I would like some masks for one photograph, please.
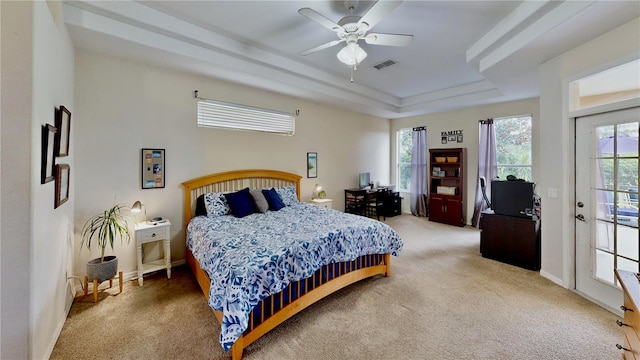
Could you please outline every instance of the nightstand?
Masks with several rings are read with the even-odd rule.
[[[311,205],[312,204],[317,205],[325,208],[332,209],[332,199],[325,198],[323,199],[317,198],[310,200]]]
[[[135,226],[135,233],[137,252],[137,265],[139,286],[143,286],[143,275],[152,272],[164,269],[167,271],[167,278],[170,278],[171,272],[170,228],[171,224],[167,219],[160,222],[153,222],[137,223]],[[143,263],[142,258],[142,247],[144,243],[162,241],[164,250],[164,259]]]

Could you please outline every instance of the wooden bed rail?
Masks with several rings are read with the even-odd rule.
[[[321,266],[312,276],[290,284],[285,290],[263,299],[249,315],[249,326],[243,335],[237,339],[231,349],[232,360],[240,360],[244,349],[281,323],[323,298],[339,290],[363,279],[377,275],[390,276],[390,254],[373,254],[371,255],[364,255],[350,262],[335,263]],[[193,272],[207,300],[209,299],[210,279],[200,268],[192,254],[187,248],[187,261]],[[299,293],[304,286],[305,291],[292,301],[292,288],[297,288]],[[254,318],[254,313],[258,309],[262,317],[256,325]],[[214,314],[220,323],[222,323],[222,312],[214,310]],[[335,270],[337,266],[338,273],[333,273],[331,279],[323,276]],[[310,289],[306,289],[308,281],[314,284]],[[289,296],[289,302],[285,301],[284,296],[287,291]],[[275,309],[276,302],[281,304]],[[265,318],[264,313],[271,314]]]

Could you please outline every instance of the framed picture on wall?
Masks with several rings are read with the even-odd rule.
[[[144,148],[141,150],[142,154],[142,189],[163,188],[165,187],[165,149],[146,149]]]
[[[317,176],[317,153],[315,152],[308,152],[307,155],[307,177],[310,178],[316,178]]]
[[[463,136],[462,134],[458,134],[457,137],[457,141],[458,143],[462,143],[463,141]]]
[[[44,184],[54,180],[54,148],[55,134],[57,130],[55,127],[49,124],[47,124],[42,126],[42,137],[41,142],[42,146],[41,153],[41,184]]]
[[[70,170],[70,166],[67,164],[59,164],[55,166],[56,170],[56,177],[55,175],[56,185],[55,198],[54,209],[57,208],[64,203],[69,199],[69,192]]]
[[[56,111],[56,117],[55,122],[57,130],[55,138],[55,156],[59,157],[63,157],[68,156],[69,148],[70,124],[71,115],[70,111],[63,106],[59,106],[61,107]]]
[[[441,144],[447,144],[447,136],[442,136],[441,139]]]

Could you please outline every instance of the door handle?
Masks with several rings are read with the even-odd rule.
[[[584,203],[583,202],[579,202],[578,201],[577,206],[580,208],[584,207]]]
[[[579,214],[575,216],[576,218],[577,219],[581,221],[586,222],[586,220],[583,214]]]

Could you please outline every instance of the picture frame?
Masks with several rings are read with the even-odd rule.
[[[456,142],[456,135],[449,135],[448,137],[448,141],[454,142],[455,140]]]
[[[55,196],[54,209],[58,207],[68,201],[69,197],[70,179],[70,166],[67,164],[57,164],[55,167],[56,171],[55,180],[56,187]]]
[[[54,152],[55,154],[54,148],[55,136],[57,129],[53,126],[49,124],[42,125],[41,146],[42,146],[41,153],[41,184],[44,184],[54,180]]]
[[[317,178],[317,153],[315,152],[308,152],[307,155],[307,178]]]
[[[447,136],[442,136],[441,139],[441,144],[447,144]]]
[[[457,143],[462,143],[463,141],[463,136],[462,134],[458,134],[457,137]]]
[[[165,165],[165,149],[142,148],[141,151],[141,167],[142,171],[141,178],[141,185],[142,189],[165,188],[165,176],[166,172]]]
[[[55,122],[55,126],[58,131],[56,132],[54,148],[55,148],[55,157],[64,157],[68,156],[69,152],[70,123],[71,119],[71,113],[68,109],[61,105],[60,108],[56,110]]]

